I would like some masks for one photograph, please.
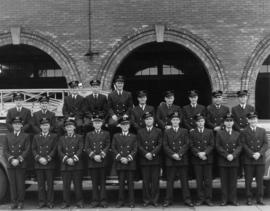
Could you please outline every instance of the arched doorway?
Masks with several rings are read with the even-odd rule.
[[[258,113],[259,118],[262,119],[270,119],[270,90],[270,56],[268,56],[265,60],[261,66],[260,70],[257,76],[255,92],[255,106]]]
[[[18,45],[5,45],[0,48],[0,89],[9,89],[32,88],[66,88],[67,86],[66,78],[64,76],[64,72],[54,59],[49,55],[45,52],[35,47],[29,45],[23,44]]]
[[[201,60],[193,53],[188,49],[181,45],[171,42],[164,42],[160,43],[156,42],[150,42],[135,49],[121,62],[116,71],[116,74],[120,74],[126,76],[127,81],[126,84],[126,89],[132,91],[134,98],[136,98],[135,91],[143,89],[148,90],[149,94],[149,104],[156,106],[164,99],[163,94],[164,91],[173,89],[176,93],[176,104],[183,106],[189,103],[187,92],[192,89],[198,90],[200,95],[199,99],[199,103],[206,105],[211,102],[211,83],[206,70]]]

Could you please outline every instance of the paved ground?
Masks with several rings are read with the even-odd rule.
[[[176,210],[189,211],[193,210],[200,211],[213,211],[218,209],[221,211],[227,211],[228,209],[231,211],[237,210],[238,211],[270,211],[270,196],[265,197],[265,201],[266,205],[264,206],[255,206],[257,205],[249,206],[245,206],[245,196],[243,187],[238,189],[238,197],[240,206],[236,207],[231,206],[223,207],[218,206],[220,199],[220,188],[215,188],[213,192],[213,200],[216,205],[212,207],[205,206],[201,206],[192,208],[189,208],[183,205],[181,195],[181,191],[177,189],[174,193],[175,197],[175,201],[174,205],[170,207],[165,209],[161,205],[159,208],[149,207],[146,208],[142,207],[141,194],[141,189],[137,189],[135,192],[136,203],[136,207],[131,209],[126,207],[120,209],[120,210],[123,211],[138,211],[143,210],[150,211],[154,210],[159,211],[163,210],[170,211]],[[23,210],[36,210],[37,202],[37,196],[36,185],[32,185],[26,192],[25,209]],[[99,208],[95,209],[91,209],[96,211],[101,210],[115,211],[119,209],[115,207],[117,200],[118,193],[116,187],[112,187],[107,193],[108,195],[109,207],[105,209]],[[62,195],[61,186],[57,186],[55,193],[55,206],[54,210],[60,210],[61,205]],[[89,205],[91,198],[91,191],[87,189],[84,193],[85,208],[81,210],[90,210]],[[0,210],[9,210],[9,203],[7,202],[2,203],[4,204],[0,204]],[[165,194],[165,189],[162,189],[160,195],[161,203],[164,198]],[[195,189],[191,189],[192,199],[196,199],[196,194]],[[73,206],[68,210],[79,210]],[[41,210],[47,210],[46,208]]]

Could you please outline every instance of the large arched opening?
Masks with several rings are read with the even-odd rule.
[[[199,100],[200,104],[208,105],[211,101],[211,92],[212,88],[206,68],[200,59],[188,49],[178,44],[171,42],[164,42],[160,43],[156,42],[150,42],[135,49],[121,62],[116,72],[117,75],[124,75],[126,78],[126,89],[131,91],[134,93],[139,90],[147,90],[149,94],[148,100],[150,104],[156,106],[164,99],[163,92],[167,90],[175,90],[176,96],[176,104],[183,106],[184,105],[189,103],[187,95],[188,91],[192,89],[198,90],[200,95]],[[133,96],[136,98],[135,93]]]

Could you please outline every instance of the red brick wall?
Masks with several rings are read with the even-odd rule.
[[[162,23],[173,27],[186,29],[203,39],[213,50],[221,62],[228,80],[228,91],[234,92],[240,89],[243,70],[250,56],[258,43],[270,33],[270,1],[266,0],[239,0],[235,1],[231,0],[224,1],[216,0],[92,0],[92,28],[93,50],[101,53],[90,60],[84,56],[88,49],[88,0],[0,0],[0,32],[8,29],[12,26],[20,26],[34,30],[51,37],[67,50],[72,58],[74,59],[83,79],[87,82],[96,75],[101,65],[113,46],[126,35],[129,35],[135,29],[146,25],[150,26],[158,23]],[[253,103],[254,97],[251,98]]]

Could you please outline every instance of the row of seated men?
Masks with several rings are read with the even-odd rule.
[[[147,92],[142,90],[137,93],[138,105],[134,107],[131,93],[124,90],[125,79],[121,76],[117,76],[114,82],[115,90],[110,93],[107,97],[100,93],[100,80],[95,80],[89,81],[94,93],[84,98],[78,94],[78,81],[73,81],[69,83],[70,89],[70,95],[65,97],[63,107],[63,114],[65,118],[70,117],[74,117],[77,125],[77,132],[80,134],[85,134],[94,128],[91,125],[91,118],[96,113],[104,113],[106,125],[108,127],[112,136],[117,130],[118,120],[125,114],[131,117],[133,132],[145,126],[142,116],[147,111],[155,114],[155,124],[163,130],[170,128],[170,124],[169,116],[174,112],[178,112],[181,117],[181,125],[190,131],[196,127],[195,122],[192,117],[199,113],[206,115],[206,127],[217,131],[221,129],[224,118],[231,110],[222,104],[222,91],[216,91],[212,93],[213,99],[213,103],[206,107],[202,105],[198,104],[198,92],[194,90],[190,91],[188,96],[191,104],[184,106],[181,110],[180,106],[174,104],[175,97],[173,91],[165,91],[164,96],[165,102],[161,102],[157,109],[152,106],[147,104]],[[63,134],[64,130],[61,130],[61,125],[56,124],[54,113],[48,110],[49,97],[44,96],[40,98],[41,111],[35,112],[31,117],[31,112],[22,106],[22,95],[15,92],[14,99],[16,106],[8,111],[6,122],[9,130],[12,130],[11,121],[13,117],[18,116],[22,117],[23,121],[23,131],[35,133],[40,132],[39,124],[39,120],[44,117],[50,119],[51,130],[59,134]],[[245,90],[238,92],[239,104],[231,109],[235,122],[234,127],[238,132],[247,126],[246,114],[250,112],[254,112],[254,106],[247,104],[248,92]]]
[[[244,156],[241,162],[244,166],[247,201],[248,206],[253,204],[251,186],[253,176],[255,176],[257,188],[256,195],[256,203],[263,206],[263,179],[265,160],[265,152],[267,148],[266,130],[257,126],[257,114],[251,111],[247,116],[248,126],[240,132],[233,130],[234,120],[232,115],[228,114],[224,117],[223,128],[214,133],[213,130],[205,128],[206,117],[201,114],[195,115],[194,120],[196,125],[194,129],[189,131],[180,127],[181,117],[178,112],[173,112],[168,118],[171,124],[164,132],[158,128],[154,127],[155,117],[152,112],[145,112],[142,116],[145,126],[138,131],[136,135],[130,132],[131,120],[128,115],[123,115],[118,122],[121,131],[113,135],[112,141],[110,145],[110,135],[108,131],[101,129],[104,122],[104,116],[95,114],[92,118],[93,131],[87,133],[86,137],[79,135],[75,133],[76,125],[74,118],[67,118],[64,123],[66,133],[59,138],[50,131],[50,121],[46,117],[40,120],[40,133],[35,135],[31,145],[29,135],[22,131],[23,125],[22,118],[18,116],[12,119],[11,124],[13,131],[6,136],[4,150],[8,165],[8,172],[10,180],[11,208],[23,208],[25,189],[24,183],[26,163],[26,157],[30,150],[33,154],[38,183],[38,193],[39,208],[46,206],[52,209],[54,205],[53,176],[55,165],[60,160],[55,156],[56,152],[60,158],[63,186],[63,209],[68,208],[71,204],[70,189],[73,180],[77,208],[83,208],[82,191],[82,171],[84,167],[82,161],[82,153],[86,154],[88,158],[88,169],[91,176],[93,197],[90,207],[107,207],[105,180],[106,160],[109,148],[111,148],[114,155],[114,161],[118,176],[119,184],[119,193],[117,207],[125,206],[125,184],[127,184],[128,194],[128,206],[132,208],[135,206],[134,191],[134,176],[136,169],[136,156],[138,158],[143,180],[143,206],[159,206],[159,174],[162,163],[161,155],[164,150],[167,179],[166,195],[163,206],[168,208],[173,202],[174,180],[180,178],[184,205],[191,206],[205,204],[212,207],[212,184],[213,150],[216,148],[221,180],[221,201],[220,205],[224,206],[230,203],[237,207],[237,174],[240,162],[239,156],[242,150]],[[188,180],[188,174],[190,166],[194,168],[198,198],[195,204],[191,198]],[[191,153],[191,160],[187,159],[189,149]]]

